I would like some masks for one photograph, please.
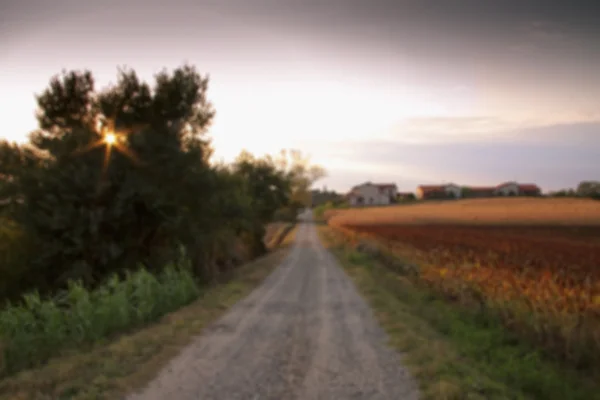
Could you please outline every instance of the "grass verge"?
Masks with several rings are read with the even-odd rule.
[[[600,399],[600,383],[543,358],[538,352],[522,343],[513,335],[492,320],[457,307],[425,288],[415,284],[415,280],[388,268],[371,255],[359,251],[337,232],[323,225],[318,229],[323,242],[335,255],[372,307],[381,325],[388,333],[391,345],[403,353],[403,360],[420,384],[423,399],[538,399],[559,400]]]
[[[0,399],[6,400],[30,399],[34,400],[59,399],[121,399],[126,393],[141,387],[156,375],[160,369],[209,324],[225,313],[231,306],[251,292],[283,259],[287,253],[287,248],[293,240],[295,231],[291,231],[281,243],[280,248],[263,257],[237,269],[228,282],[210,287],[203,291],[199,299],[185,307],[162,317],[159,321],[133,333],[114,338],[109,342],[88,347],[82,347],[60,357],[52,359],[43,367],[25,371],[0,381]]]

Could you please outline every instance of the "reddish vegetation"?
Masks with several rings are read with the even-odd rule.
[[[409,244],[420,250],[429,252],[436,259],[436,263],[443,265],[456,264],[456,262],[485,264],[493,257],[494,267],[515,269],[532,277],[538,277],[545,272],[561,273],[556,280],[568,286],[581,284],[590,279],[600,282],[600,229],[593,227],[565,228],[561,227],[514,227],[466,226],[399,226],[347,225],[354,231],[373,234],[381,238]]]
[[[586,360],[600,361],[600,224],[595,224],[600,213],[581,214],[581,210],[593,211],[600,206],[600,202],[557,201],[545,199],[507,199],[502,201],[486,200],[430,204],[419,206],[392,207],[350,212],[342,211],[329,221],[333,226],[359,234],[375,237],[395,251],[416,259],[422,267],[420,279],[455,299],[470,293],[499,309],[508,325],[576,363]],[[514,214],[507,211],[506,204],[516,205]],[[543,215],[548,215],[548,222],[543,220]],[[523,218],[533,223],[526,225]]]

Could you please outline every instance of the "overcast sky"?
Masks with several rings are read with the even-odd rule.
[[[393,0],[309,0],[133,1],[5,0],[0,6],[0,119],[5,122],[1,135],[21,142],[34,127],[34,94],[43,91],[51,76],[65,69],[91,69],[101,87],[116,79],[117,66],[128,65],[149,81],[162,67],[173,68],[187,61],[211,76],[209,95],[218,113],[211,131],[218,157],[230,160],[244,148],[259,154],[293,146],[306,152],[329,170],[329,177],[321,183],[342,191],[365,180],[396,182],[402,190],[412,190],[420,183],[496,184],[508,180],[539,183],[545,190],[574,186],[582,179],[600,179],[600,2],[576,0]]]

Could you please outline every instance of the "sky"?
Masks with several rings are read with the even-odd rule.
[[[600,2],[583,0],[362,0],[168,0],[93,0],[6,0],[0,4],[0,120],[4,122],[0,137],[23,142],[35,127],[35,94],[44,91],[51,77],[65,69],[90,69],[101,87],[115,81],[118,67],[129,66],[147,81],[164,68],[172,69],[188,61],[210,77],[208,95],[218,113],[210,132],[218,159],[230,161],[244,148],[256,154],[275,153],[284,148],[298,148],[327,170],[329,175],[316,186],[343,191],[363,181],[395,182],[402,191],[414,190],[417,185],[450,182],[468,185],[492,185],[509,180],[538,183],[544,191],[576,186],[580,180],[600,179]]]

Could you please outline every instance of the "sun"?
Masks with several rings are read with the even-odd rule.
[[[116,134],[112,133],[106,133],[103,138],[104,143],[105,143],[109,146],[110,146],[114,145],[117,141],[117,138]]]

